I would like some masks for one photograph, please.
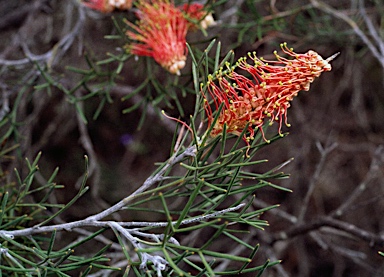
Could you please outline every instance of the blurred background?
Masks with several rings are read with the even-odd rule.
[[[217,23],[203,35],[199,30],[188,36],[188,42],[194,47],[203,50],[213,38],[221,42],[223,58],[228,51],[233,50],[237,59],[253,51],[267,59],[274,59],[273,52],[280,49],[279,43],[286,42],[299,54],[313,49],[325,58],[339,52],[339,56],[332,62],[333,71],[324,73],[312,85],[309,92],[301,92],[288,112],[288,122],[292,125],[282,129],[290,135],[262,149],[256,159],[269,159],[268,163],[255,166],[252,171],[263,172],[290,160],[283,170],[291,175],[289,179],[279,181],[278,185],[291,189],[291,193],[269,188],[258,189],[254,209],[276,204],[281,206],[262,215],[271,224],[263,231],[250,230],[252,244],[259,242],[261,247],[257,256],[261,264],[265,259],[282,260],[281,265],[273,267],[266,272],[266,276],[384,276],[384,258],[377,253],[384,250],[384,122],[384,3],[380,0],[279,1],[227,0],[208,2]],[[125,62],[120,74],[113,79],[105,73],[117,63],[109,63],[98,76],[99,93],[90,96],[84,87],[67,94],[59,86],[47,92],[35,88],[45,84],[38,66],[43,63],[51,76],[67,90],[76,87],[82,76],[68,67],[84,69],[107,58],[107,52],[118,54],[124,52],[124,39],[107,39],[107,35],[119,35],[118,26],[124,29],[123,18],[133,21],[135,17],[132,11],[117,11],[111,14],[103,14],[81,7],[78,1],[32,0],[0,0],[0,118],[11,112],[14,120],[1,127],[1,134],[12,132],[9,140],[0,142],[3,146],[16,145],[15,156],[33,158],[42,150],[42,157],[39,163],[41,183],[58,166],[57,182],[65,186],[52,202],[66,203],[76,194],[84,167],[84,154],[89,155],[91,196],[79,200],[75,207],[61,217],[66,221],[76,220],[96,212],[116,202],[139,186],[156,168],[154,163],[166,160],[169,156],[175,126],[158,113],[161,108],[177,117],[179,112],[171,97],[168,103],[161,100],[153,106],[145,104],[156,98],[149,92],[141,92],[124,101],[120,99],[135,90],[145,79],[147,59],[130,59]],[[188,119],[194,108],[194,96],[175,91]],[[154,73],[160,84],[165,84],[174,78],[153,62]],[[12,172],[13,168],[23,168],[22,159],[2,160],[2,172]],[[188,65],[180,78],[188,84]],[[267,131],[270,136],[277,132],[277,125]],[[134,106],[133,111],[126,113],[122,111]],[[127,220],[135,220],[135,214],[131,214]],[[85,96],[81,101],[73,101]]]

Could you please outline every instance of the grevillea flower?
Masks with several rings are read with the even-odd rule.
[[[186,3],[181,6],[180,9],[185,12],[187,18],[198,23],[201,28],[205,30],[206,29],[211,26],[214,26],[216,23],[213,18],[212,13],[205,11],[203,5],[199,3],[189,3],[191,4]],[[197,27],[195,23],[191,21],[190,28],[193,29],[198,29],[195,27]]]
[[[107,13],[111,12],[115,9],[125,10],[129,10],[132,6],[132,1],[134,0],[89,0],[85,2],[82,3],[89,8],[100,11],[100,12]]]
[[[248,64],[246,58],[241,58],[233,69],[228,67],[228,73],[218,72],[216,83],[211,75],[207,85],[209,94],[213,100],[213,107],[217,110],[222,104],[223,106],[218,118],[211,131],[211,136],[216,136],[222,133],[226,124],[226,132],[240,135],[246,127],[247,129],[244,139],[247,143],[254,138],[254,129],[259,129],[262,133],[263,137],[266,141],[262,127],[266,118],[269,120],[270,125],[275,121],[279,122],[279,132],[281,135],[282,122],[289,126],[287,122],[287,110],[290,106],[290,101],[302,90],[308,91],[311,83],[324,71],[331,71],[331,66],[329,62],[336,56],[324,59],[317,53],[311,50],[304,54],[297,54],[291,49],[287,48],[286,44],[282,44],[281,47],[284,53],[294,58],[290,60],[280,56],[274,51],[277,61],[266,61],[257,57],[255,53],[248,55],[253,61],[253,65]],[[213,125],[214,118],[212,108],[207,98],[205,100],[205,109],[208,119],[209,126]],[[249,78],[235,72],[234,68],[239,68],[247,72],[251,76]]]
[[[134,42],[127,46],[127,50],[134,55],[153,57],[155,61],[171,73],[179,75],[181,70],[185,65],[187,51],[186,42],[186,37],[189,25],[181,10],[177,8],[174,4],[165,0],[154,0],[150,1],[141,0],[137,7],[139,11],[136,15],[140,18],[137,26],[129,22],[126,23],[136,32],[131,31],[127,31],[126,34]]]

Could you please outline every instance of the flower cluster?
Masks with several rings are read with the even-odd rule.
[[[298,54],[289,49],[286,44],[282,44],[281,47],[284,53],[294,58],[291,60],[279,56],[275,50],[275,54],[277,61],[266,61],[257,57],[255,53],[249,55],[254,64],[250,65],[245,58],[240,58],[235,68],[228,68],[228,72],[224,74],[222,71],[217,74],[217,82],[214,81],[211,75],[207,85],[209,93],[213,101],[213,105],[216,110],[223,105],[217,120],[215,123],[212,108],[206,96],[204,106],[208,119],[209,128],[214,123],[211,133],[213,137],[222,133],[226,124],[226,132],[240,135],[246,127],[247,129],[243,139],[248,143],[254,138],[255,129],[259,129],[266,141],[262,127],[266,118],[269,120],[270,126],[275,121],[279,121],[279,132],[281,135],[282,122],[289,126],[287,122],[287,110],[290,106],[290,101],[302,90],[308,91],[311,83],[324,71],[330,71],[331,67],[330,62],[333,57],[324,60],[317,52],[311,50],[304,54]],[[234,71],[236,67],[245,71],[251,76],[249,77],[239,74]]]
[[[173,74],[179,75],[181,69],[185,67],[186,61],[187,50],[186,43],[186,37],[188,30],[194,27],[198,23],[203,29],[213,24],[213,20],[212,15],[208,14],[203,10],[203,6],[199,4],[187,4],[177,8],[172,2],[165,0],[140,0],[137,6],[138,10],[137,15],[139,21],[136,25],[130,22],[126,23],[133,29],[126,32],[127,37],[134,42],[126,46],[127,50],[134,55],[151,57],[164,68]]]
[[[109,13],[116,9],[123,10],[129,10],[132,6],[132,1],[134,0],[89,0],[85,2],[82,3],[87,7],[105,13]]]
[[[134,55],[143,56],[148,56],[152,57],[163,67],[173,74],[180,74],[180,71],[185,65],[187,49],[186,44],[186,37],[188,29],[188,23],[182,12],[171,3],[163,1],[154,1],[150,2],[144,1],[140,1],[138,5],[138,10],[137,15],[140,20],[137,25],[127,22],[127,24],[137,32],[127,31],[126,34],[131,40],[136,41],[127,46],[128,51]]]

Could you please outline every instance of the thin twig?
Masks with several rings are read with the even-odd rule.
[[[99,190],[100,175],[101,177],[100,167],[96,153],[94,149],[93,144],[89,135],[87,127],[81,116],[79,112],[77,112],[76,115],[78,128],[80,133],[80,141],[90,159],[89,160],[89,177],[93,176],[93,188],[92,193],[95,198],[98,194]],[[76,182],[76,188],[80,187],[82,181],[82,177]],[[84,108],[84,104],[81,100],[78,103],[79,108],[83,110]],[[77,96],[81,96],[78,93]]]
[[[43,54],[39,55],[35,55],[30,52],[26,44],[22,42],[22,45],[26,58],[21,59],[17,60],[8,60],[0,59],[0,65],[11,66],[18,66],[28,64],[32,62],[47,62],[49,66],[53,65],[55,61],[58,61],[60,57],[64,55],[73,43],[75,39],[80,33],[85,22],[85,15],[84,8],[79,5],[78,10],[77,22],[73,28],[70,33],[66,34],[54,47],[47,52]]]
[[[269,210],[268,213],[275,215],[290,222],[294,224],[297,223],[298,219],[294,215],[290,214],[283,210],[279,208],[276,208]],[[259,208],[265,208],[271,206],[271,205],[267,203],[262,200],[258,199],[254,199],[253,204],[253,206],[255,206]]]
[[[355,201],[367,188],[370,183],[375,179],[376,179],[384,163],[384,146],[380,145],[382,146],[377,147],[374,153],[369,170],[364,179],[341,205],[330,214],[330,216],[335,217],[341,217],[351,206]]]
[[[360,0],[359,3],[359,11],[363,18],[367,26],[369,32],[372,37],[378,46],[379,50],[380,50],[382,59],[384,58],[384,42],[380,35],[374,26],[371,20],[368,16],[365,9],[363,0]]]
[[[380,54],[380,53],[376,47],[359,27],[354,20],[349,17],[345,14],[341,12],[340,12],[328,5],[321,1],[315,0],[310,0],[311,3],[314,7],[319,9],[334,16],[335,17],[340,19],[347,23],[347,24],[351,26],[352,29],[355,33],[367,46],[371,52],[377,59],[381,64],[381,65],[384,69],[384,58],[382,54]]]
[[[9,97],[11,93],[8,88],[5,84],[1,83],[0,85],[0,89],[2,92],[2,97],[0,100],[0,106],[1,104],[0,113],[0,121],[8,114],[10,110],[9,103]]]
[[[54,231],[72,231],[77,228],[88,227],[109,228],[113,224],[118,224],[118,225],[126,228],[129,227],[131,228],[136,227],[154,227],[154,228],[167,226],[170,223],[166,222],[127,222],[105,221],[89,220],[89,218],[85,219],[68,223],[63,223],[54,225],[46,226],[36,226],[20,230],[4,231],[0,231],[0,237],[6,237],[10,238],[22,236],[26,236],[38,234],[43,233],[48,233]],[[207,220],[232,211],[238,210],[246,204],[239,204],[237,206],[202,215],[187,219],[183,220],[180,224],[184,225]],[[172,221],[172,224],[176,224],[178,221]]]
[[[325,162],[330,152],[331,152],[337,147],[337,143],[332,143],[329,147],[328,145],[325,149],[321,146],[320,142],[317,142],[316,145],[321,155],[321,158],[311,179],[308,190],[305,196],[302,207],[299,214],[298,219],[299,222],[302,222],[304,218],[308,208],[309,202],[317,183],[320,176],[320,174],[325,164]]]
[[[365,241],[369,242],[371,246],[375,246],[384,247],[384,235],[377,235],[362,229],[352,224],[339,220],[333,218],[329,216],[325,216],[309,222],[296,225],[286,231],[279,232],[272,237],[271,243],[281,240],[291,239],[297,236],[302,235],[321,228],[326,226],[334,228],[338,230],[344,231],[348,234],[352,235]]]

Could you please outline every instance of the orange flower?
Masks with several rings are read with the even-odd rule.
[[[289,126],[287,122],[287,110],[290,106],[290,101],[297,95],[300,90],[308,91],[311,84],[315,78],[320,76],[321,72],[331,70],[330,61],[336,56],[333,56],[325,60],[317,53],[311,50],[304,54],[297,54],[287,47],[285,43],[281,45],[283,52],[295,59],[289,60],[278,55],[275,50],[275,55],[278,61],[266,61],[257,57],[254,53],[248,56],[253,60],[254,65],[247,64],[246,58],[241,58],[234,68],[238,67],[250,74],[251,79],[235,72],[233,68],[229,68],[229,72],[224,74],[222,73],[217,74],[218,84],[214,83],[212,75],[207,84],[209,94],[213,100],[214,106],[216,110],[223,102],[223,107],[215,124],[211,132],[211,136],[216,136],[222,133],[225,123],[227,132],[239,135],[247,127],[247,134],[243,137],[247,143],[254,138],[254,131],[257,127],[262,133],[263,137],[266,141],[262,128],[265,119],[268,118],[271,126],[275,120],[279,122],[279,133],[281,134],[282,123],[284,119],[286,125]],[[208,118],[208,123],[210,127],[213,123],[214,118],[211,106],[206,98],[204,107]]]
[[[136,41],[127,46],[128,51],[135,55],[153,57],[155,61],[171,73],[179,75],[181,70],[185,65],[187,51],[186,42],[186,36],[189,24],[180,10],[172,3],[165,0],[152,0],[151,2],[143,0],[136,6],[140,11],[136,14],[140,19],[137,26],[129,22],[126,23],[137,32],[127,31],[126,34],[131,40]]]

